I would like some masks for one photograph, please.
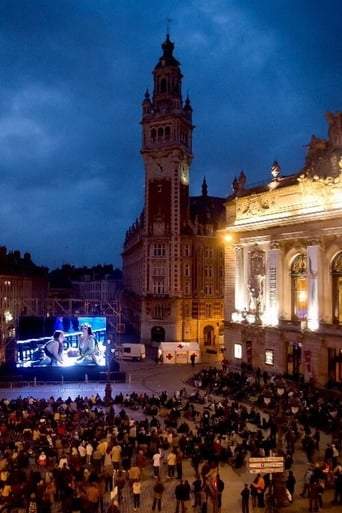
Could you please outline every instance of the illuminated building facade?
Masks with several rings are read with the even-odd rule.
[[[307,148],[305,165],[299,172],[290,176],[282,177],[278,163],[272,165],[270,182],[260,187],[247,188],[244,173],[232,183],[233,193],[227,199],[226,208],[225,295],[225,325],[224,334],[227,358],[236,364],[242,363],[265,370],[284,373],[295,378],[304,377],[306,381],[311,379],[320,384],[342,382],[342,113],[328,114],[329,133],[327,141],[313,136]]]
[[[6,361],[14,358],[15,348],[15,335],[17,320],[20,316],[37,316],[46,314],[46,303],[48,295],[48,272],[47,268],[37,266],[32,262],[30,253],[26,253],[22,256],[19,251],[12,251],[8,252],[6,246],[0,246],[0,365]]]
[[[224,246],[216,236],[216,229],[224,227],[225,211],[224,204],[225,198],[209,196],[206,181],[202,184],[202,195],[195,197],[189,195],[190,177],[190,168],[192,160],[192,109],[189,98],[182,100],[182,75],[179,63],[173,55],[174,45],[167,36],[162,46],[163,53],[153,71],[154,85],[152,98],[147,91],[142,104],[142,154],[145,171],[145,192],[143,213],[127,231],[123,253],[123,279],[125,291],[122,298],[124,317],[135,326],[140,334],[141,341],[197,341],[202,345],[215,350],[223,338],[223,296]]]

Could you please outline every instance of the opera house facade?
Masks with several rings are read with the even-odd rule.
[[[268,183],[252,188],[246,187],[246,178],[243,172],[232,183],[233,192],[226,201],[225,254],[225,292],[224,335],[227,358],[236,365],[241,364],[273,373],[282,373],[294,379],[310,380],[321,385],[342,383],[342,112],[326,114],[329,129],[327,141],[313,136],[307,147],[305,164],[299,172],[283,177],[278,163],[274,161]]]

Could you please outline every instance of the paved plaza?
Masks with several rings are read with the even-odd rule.
[[[169,365],[157,366],[150,360],[143,362],[124,362],[121,369],[126,372],[126,383],[112,384],[112,397],[121,392],[125,395],[133,392],[144,393],[150,395],[159,394],[164,390],[172,394],[184,387],[190,393],[193,389],[188,383],[188,379],[197,371],[206,366],[206,364],[198,364],[194,369],[189,365]],[[103,399],[105,394],[105,387],[104,383],[84,382],[72,384],[61,383],[57,385],[21,387],[20,389],[12,387],[0,389],[1,398],[12,398],[32,396],[38,398],[60,397],[64,399],[79,396],[88,396],[98,393]],[[239,513],[241,509],[241,500],[240,493],[245,482],[250,484],[255,476],[248,473],[246,466],[239,469],[234,469],[228,464],[220,464],[220,475],[226,485],[223,494],[221,513]],[[299,496],[303,486],[303,477],[307,467],[306,455],[301,449],[300,441],[298,441],[292,468],[297,481],[293,503],[281,511],[301,513],[309,510],[308,500]],[[154,481],[151,462],[146,469],[142,485],[141,506],[139,511],[143,513],[152,511],[152,502]],[[175,509],[174,491],[178,479],[167,479],[167,464],[161,464],[161,476],[166,487],[162,501],[162,511],[174,513]],[[342,512],[342,506],[336,506],[332,504],[333,490],[325,490],[323,497],[324,506],[322,511]],[[129,488],[125,486],[120,513],[133,513],[133,503]],[[194,480],[194,473],[189,459],[183,462],[183,478],[188,480],[191,485]],[[141,410],[132,410],[125,408],[127,414],[130,418],[140,420],[146,417]],[[321,457],[330,438],[321,432]],[[105,505],[108,505],[110,498],[108,493],[105,498]],[[188,421],[192,430],[196,428],[193,422]],[[256,429],[254,425],[249,425],[250,429]],[[255,513],[262,511],[255,507]],[[195,513],[196,509],[191,507],[191,511]],[[212,511],[209,506],[208,513]]]

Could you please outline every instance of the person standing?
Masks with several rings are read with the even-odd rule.
[[[319,498],[318,496],[319,484],[318,480],[315,480],[310,483],[309,488],[309,496],[308,494],[309,500],[309,512],[318,511],[319,511]]]
[[[176,509],[175,513],[185,513],[185,501],[187,493],[183,480],[179,480],[181,481],[176,485],[175,490],[176,505]]]
[[[114,481],[114,485],[117,487],[118,503],[121,504],[122,500],[123,490],[125,486],[126,482],[126,479],[121,470],[119,470],[115,475]]]
[[[218,473],[216,477],[217,489],[217,503],[218,513],[222,512],[221,511],[222,503],[222,494],[224,490],[225,485],[219,474]]]
[[[256,489],[257,504],[258,508],[263,508],[265,507],[264,500],[265,482],[261,474],[258,474],[256,478],[253,482],[251,486]]]
[[[174,478],[175,476],[175,471],[177,459],[175,451],[171,451],[168,455],[167,458],[168,474],[168,478]]]
[[[336,504],[342,504],[342,467],[338,464],[333,471],[334,479],[334,496],[333,503]]]
[[[190,357],[190,359],[192,367],[195,367],[195,362],[196,354],[194,353],[192,353]]]
[[[156,505],[158,508],[159,513],[161,510],[161,503],[162,495],[165,489],[165,487],[161,480],[160,475],[154,487],[153,493],[154,493],[152,508],[152,511],[155,511]]]
[[[107,511],[107,513],[120,513],[119,506],[119,504],[117,500],[113,500]]]
[[[191,489],[190,484],[188,480],[185,480],[184,483],[184,510],[186,513],[189,508],[190,503],[190,499]]]
[[[193,507],[201,506],[202,500],[201,501],[202,487],[202,482],[199,475],[197,475],[195,481],[191,484],[193,485],[194,497],[194,502]]]
[[[100,493],[98,485],[96,481],[95,480],[91,480],[88,484],[85,494],[86,504],[86,509],[88,513],[97,513],[98,511]]]
[[[242,513],[249,513],[249,501],[250,491],[247,483],[245,483],[244,487],[241,492],[240,494],[242,498]]]
[[[122,459],[121,452],[122,454],[122,449],[120,444],[119,443],[115,443],[111,450],[111,457],[113,468],[116,471],[120,469]]]
[[[152,459],[152,463],[154,475],[155,480],[156,479],[159,477],[160,473],[160,468],[161,454],[159,450],[159,449],[153,454]]]
[[[295,477],[292,470],[289,470],[288,476],[286,482],[286,487],[289,492],[291,496],[291,500],[293,501],[294,497],[294,493],[296,481]]]
[[[224,373],[226,373],[227,372],[228,364],[229,363],[227,359],[225,358],[224,357],[221,363],[222,367],[223,374]]]
[[[144,470],[146,463],[146,458],[144,454],[144,451],[140,449],[136,455],[136,465],[140,470],[140,478],[143,479],[144,474]]]
[[[176,451],[176,465],[177,479],[182,479],[183,475],[183,455],[182,451],[178,448]]]
[[[134,511],[135,511],[140,508],[140,503],[141,489],[142,489],[140,480],[135,480],[132,485],[133,501],[133,507]]]
[[[299,495],[304,498],[305,497],[306,497],[308,493],[309,496],[309,488],[312,476],[313,476],[313,469],[311,464],[308,469],[306,471],[304,475],[304,484],[302,492]]]

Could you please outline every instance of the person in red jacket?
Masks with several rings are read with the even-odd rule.
[[[258,474],[256,478],[252,483],[251,486],[256,490],[257,498],[257,504],[258,508],[263,508],[265,507],[264,500],[265,482],[261,474]]]

